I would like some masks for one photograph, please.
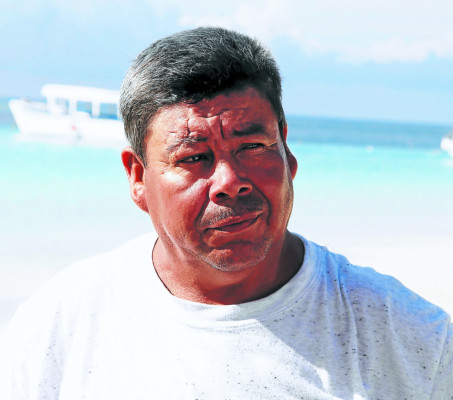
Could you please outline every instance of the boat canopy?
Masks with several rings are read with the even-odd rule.
[[[69,112],[75,112],[77,107],[77,102],[90,102],[92,105],[92,112],[94,117],[98,117],[100,112],[100,107],[101,103],[117,105],[119,100],[119,91],[113,90],[89,87],[68,85],[51,84],[47,84],[43,86],[41,93],[46,98],[49,109],[51,110],[57,107],[56,102],[57,99],[64,99],[69,101]]]

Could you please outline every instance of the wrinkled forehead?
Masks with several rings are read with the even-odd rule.
[[[265,126],[270,129],[278,125],[277,118],[269,101],[255,89],[250,87],[244,90],[220,94],[210,99],[203,100],[195,104],[179,103],[163,108],[158,112],[148,127],[148,133],[152,135],[158,132],[165,132],[169,134],[188,135],[195,135],[214,130],[219,129],[226,135],[232,131],[245,129],[249,126],[259,124]]]

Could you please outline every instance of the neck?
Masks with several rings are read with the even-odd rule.
[[[254,266],[241,271],[229,272],[219,270],[197,259],[188,259],[184,257],[177,257],[166,249],[161,239],[158,240],[153,251],[153,263],[159,277],[165,286],[174,296],[191,301],[209,304],[239,304],[265,297],[279,289],[293,277],[301,267],[304,255],[304,246],[300,239],[287,232],[279,245],[270,250],[265,260]]]

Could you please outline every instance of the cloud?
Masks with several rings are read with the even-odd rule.
[[[202,25],[216,25],[234,29],[257,37],[267,43],[280,38],[285,38],[295,41],[305,53],[314,55],[335,54],[338,60],[349,63],[374,62],[378,63],[401,62],[420,62],[431,56],[442,58],[453,58],[453,1],[449,0],[397,0],[344,0],[340,1],[334,0],[301,1],[293,0],[250,0],[246,2],[235,0],[219,3],[213,7],[212,2],[204,0],[195,0],[183,3],[176,0],[168,0],[164,3],[156,0],[148,0],[149,4],[162,12],[169,11],[179,14],[179,24],[183,27],[190,27]]]

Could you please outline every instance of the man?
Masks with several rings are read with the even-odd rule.
[[[448,315],[389,278],[366,268],[351,266],[346,259],[287,231],[293,198],[292,182],[298,166],[286,143],[287,127],[281,103],[281,81],[275,62],[267,51],[251,38],[219,28],[199,28],[158,40],[138,56],[124,80],[121,97],[121,111],[131,148],[124,149],[122,156],[134,202],[151,217],[156,233],[138,238],[113,251],[76,264],[55,279],[20,310],[3,341],[10,348],[3,371],[5,398],[114,399],[290,399],[451,399],[453,395],[453,335]]]

